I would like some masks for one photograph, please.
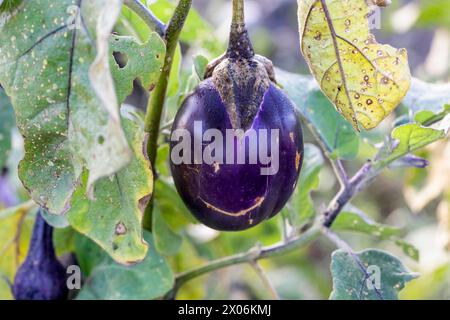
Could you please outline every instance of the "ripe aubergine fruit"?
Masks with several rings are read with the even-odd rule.
[[[66,273],[64,268],[57,259],[53,244],[53,228],[47,224],[41,215],[40,209],[36,218],[29,250],[26,259],[17,272],[14,280],[13,289],[13,294],[16,300],[67,300],[68,290],[66,283]]]
[[[295,189],[303,159],[303,141],[301,125],[292,102],[276,85],[273,66],[270,60],[255,54],[244,23],[232,23],[229,46],[227,53],[209,64],[205,74],[205,79],[183,103],[177,114],[172,128],[171,147],[171,169],[177,191],[193,215],[204,224],[217,230],[232,231],[244,230],[276,215],[284,206]]]

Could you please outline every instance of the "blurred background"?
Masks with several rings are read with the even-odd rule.
[[[394,254],[411,269],[421,274],[420,278],[409,283],[400,296],[404,299],[450,299],[450,143],[448,139],[421,151],[418,155],[431,161],[426,170],[412,169],[388,170],[354,200],[353,204],[377,222],[403,228],[406,241],[420,250],[420,260],[413,260],[391,241],[383,241],[363,235],[341,233],[342,237],[356,250],[371,248],[385,249]],[[412,75],[425,81],[438,83],[450,82],[450,0],[393,0],[391,6],[381,10],[380,29],[372,30],[379,42],[408,49]],[[209,60],[225,52],[231,18],[231,0],[193,0],[193,9],[181,37],[182,43],[177,55],[169,92],[165,121],[172,119],[182,99],[192,88],[190,80],[193,73],[193,57],[201,54]],[[297,4],[295,0],[246,0],[246,15],[248,27],[256,52],[271,59],[276,67],[295,73],[309,74],[308,68],[300,52],[297,19]],[[209,260],[248,250],[257,244],[270,245],[282,239],[282,220],[281,215],[245,232],[233,233],[220,233],[197,224],[187,217],[182,222],[176,214],[172,225],[183,238],[181,253],[170,258],[173,268],[178,272],[200,266]],[[323,238],[307,248],[279,258],[261,261],[262,266],[281,299],[327,299],[332,289],[330,269],[330,256],[336,247]],[[240,265],[214,272],[191,281],[182,288],[178,297],[186,299],[262,299],[273,298],[253,268],[247,265]],[[17,177],[17,165],[23,154],[21,137],[16,131],[12,153],[0,177],[0,208],[26,201],[28,197]],[[373,157],[376,151],[375,145],[383,140],[392,127],[395,117],[387,118],[374,132],[364,134],[357,159],[344,163],[349,173],[353,173],[368,159]],[[312,196],[319,214],[337,192],[338,184],[328,163],[320,172],[320,184]],[[156,192],[166,197],[168,203],[161,208],[169,222],[180,201],[166,195],[175,193],[163,185],[156,185]],[[165,21],[170,17],[175,1],[147,1],[158,17]],[[136,83],[134,94],[126,102],[143,110],[146,105],[147,93]],[[167,149],[162,148],[157,167],[162,176],[167,175]],[[127,34],[127,26],[118,24],[116,31]],[[149,33],[144,27],[138,35],[144,41]],[[306,142],[316,143],[304,128]],[[397,115],[407,112],[400,107]]]

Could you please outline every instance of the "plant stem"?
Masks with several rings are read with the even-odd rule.
[[[245,25],[244,3],[244,0],[233,0],[232,3],[233,7],[232,24],[241,25]]]
[[[307,119],[303,117],[305,123],[313,136],[318,143],[323,152],[327,159],[329,159],[331,166],[340,185],[341,189],[347,188],[348,184],[348,176],[344,167],[340,159],[333,159],[329,149],[326,144],[321,137],[317,130]]]
[[[320,234],[320,225],[316,224],[304,233],[288,242],[266,247],[256,247],[246,252],[209,262],[209,263],[201,267],[180,274],[176,279],[175,285],[173,290],[175,294],[182,285],[195,278],[213,271],[233,265],[245,263],[251,263],[258,260],[282,255],[293,251],[309,244],[315,240]]]
[[[152,164],[154,164],[156,158],[158,134],[160,127],[161,117],[166,97],[169,78],[175,52],[180,34],[185,22],[191,6],[192,0],[180,0],[176,8],[173,16],[167,27],[164,37],[166,44],[166,55],[161,75],[155,88],[149,100],[146,117],[145,118],[145,131],[149,134],[149,138],[147,146],[147,153]]]
[[[164,36],[165,26],[153,13],[153,12],[146,7],[141,1],[137,0],[124,0],[124,4],[128,7],[140,17],[150,29],[158,33],[162,37]]]
[[[365,187],[381,172],[373,167],[372,162],[368,162],[349,180],[347,184],[335,197],[330,203],[327,209],[324,213],[323,227],[330,228],[335,220],[346,204],[348,204],[351,199]]]
[[[263,283],[267,290],[270,294],[274,300],[280,300],[280,298],[278,294],[270,281],[270,280],[264,270],[261,266],[257,261],[253,261],[252,263],[251,261],[251,265]]]
[[[158,137],[163,110],[165,103],[170,74],[172,67],[174,56],[178,43],[179,36],[183,27],[191,7],[192,0],[180,0],[168,25],[164,35],[164,39],[166,43],[166,54],[162,71],[156,86],[150,97],[145,118],[145,130],[148,134],[148,138],[146,150],[154,171],[157,152]],[[151,223],[152,201],[150,201],[144,213],[144,228],[151,229]]]

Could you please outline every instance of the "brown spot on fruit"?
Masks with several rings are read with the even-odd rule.
[[[299,152],[296,152],[296,156],[295,163],[296,169],[298,172],[300,165],[301,156]]]
[[[224,210],[213,205],[209,203],[200,197],[199,199],[207,206],[207,208],[211,209],[218,213],[230,216],[237,217],[242,216],[255,209],[261,206],[265,199],[265,197],[256,197],[254,205],[246,209],[243,209],[237,212],[232,212]]]

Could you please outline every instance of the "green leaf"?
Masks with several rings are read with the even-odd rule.
[[[354,231],[378,237],[384,239],[388,239],[394,236],[401,236],[401,229],[395,227],[387,226],[368,220],[368,218],[364,217],[359,214],[346,211],[342,211],[338,216],[333,224],[332,229],[336,231]]]
[[[330,153],[337,158],[352,159],[356,157],[359,147],[359,137],[348,122],[339,115],[334,108],[331,103],[323,94],[312,77],[290,73],[279,69],[276,70],[277,79],[289,96],[296,104],[302,115],[316,130],[325,143]]]
[[[11,132],[15,124],[14,112],[9,100],[4,91],[0,86],[0,169],[4,167],[8,158],[8,155],[11,149]]]
[[[157,155],[156,164],[155,166],[158,173],[159,174],[165,177],[166,177],[170,176],[170,172],[169,163],[168,164],[169,159],[170,147],[168,143],[159,146]]]
[[[67,214],[71,226],[79,232],[89,237],[102,247],[109,255],[119,263],[128,264],[139,262],[145,257],[148,247],[142,238],[142,222],[143,210],[152,192],[153,184],[152,172],[148,161],[142,153],[144,137],[142,125],[124,117],[123,125],[130,144],[134,152],[134,157],[131,163],[126,167],[110,177],[99,180],[96,185],[94,193],[95,201],[89,200],[84,191],[87,175],[83,175],[82,188],[78,188],[73,197],[72,207]]]
[[[333,290],[329,299],[342,300],[394,300],[398,299],[398,292],[403,289],[406,283],[417,277],[417,275],[411,272],[395,257],[383,251],[373,249],[369,249],[353,255],[346,251],[340,250],[333,252],[332,256],[331,269],[333,280]]]
[[[70,225],[66,215],[56,215],[50,214],[46,211],[44,209],[41,213],[42,216],[48,224],[55,228],[65,228],[69,226]]]
[[[163,217],[158,207],[155,205],[153,209],[152,216],[153,221],[152,225],[152,229],[154,237],[155,242],[155,246],[159,253],[164,255],[171,256],[177,254],[181,247],[182,243],[182,237],[176,233],[168,226]]]
[[[115,27],[119,34],[132,36],[139,40],[142,43],[147,41],[149,34],[151,34],[153,30],[150,29],[143,21],[140,17],[125,5],[122,8],[120,17]]]
[[[431,28],[432,27],[445,27],[450,28],[450,3],[446,0],[435,0],[431,1],[420,1],[420,14],[418,18],[417,25],[418,26]]]
[[[336,108],[354,128],[359,130],[359,125],[367,130],[373,129],[397,107],[405,96],[410,86],[411,78],[406,49],[397,49],[385,44],[380,44],[370,32],[368,17],[371,11],[369,1],[363,0],[342,1],[326,0],[298,0],[298,14],[301,48],[303,55],[322,90],[333,103]]]
[[[310,194],[313,190],[316,190],[319,184],[319,173],[324,163],[324,159],[320,149],[314,145],[310,144],[305,144],[304,149],[304,158],[299,181],[291,199],[286,209],[287,211],[287,217],[289,222],[294,228],[299,229],[314,219],[316,212]]]
[[[116,91],[118,96],[119,102],[123,102],[128,95],[133,91],[133,80],[138,79],[143,87],[151,91],[156,84],[163,65],[165,53],[165,45],[162,39],[155,33],[151,33],[148,40],[144,44],[140,44],[134,37],[111,35],[109,48],[111,56],[111,69],[115,84]],[[112,56],[113,52],[120,52],[126,61],[125,66],[121,67],[116,63]]]
[[[23,0],[0,0],[0,13],[7,11],[11,11],[19,5],[22,1]]]
[[[413,117],[422,111],[429,111],[435,114],[438,114],[444,112],[450,104],[450,84],[441,84],[427,83],[413,77],[411,88],[402,103],[411,111]]]
[[[397,246],[401,248],[404,253],[405,254],[414,260],[418,262],[420,258],[420,253],[418,249],[413,245],[399,238],[396,239],[394,238],[392,239]]]
[[[145,239],[150,245],[151,250],[142,263],[129,267],[122,266],[109,259],[107,259],[95,267],[92,271],[84,286],[76,299],[83,300],[99,299],[102,300],[144,300],[155,299],[164,295],[173,287],[174,281],[174,276],[166,260],[155,251],[151,234],[145,230],[144,235]]]
[[[89,169],[88,191],[92,191],[92,186],[98,179],[109,176],[128,164],[131,158],[131,152],[120,124],[119,107],[109,67],[108,39],[121,9],[121,0],[96,0],[81,2],[81,9],[74,0],[51,1],[47,0],[34,0],[25,2],[0,26],[0,80],[15,109],[18,128],[25,139],[25,156],[19,167],[19,175],[25,187],[35,201],[52,213],[59,214],[68,210],[71,197],[84,168]]]
[[[177,192],[173,184],[164,179],[158,179],[155,183],[155,201],[160,209],[162,214],[164,217],[166,222],[175,230],[177,230],[183,226],[189,223],[198,223],[193,216],[192,216]]]
[[[79,233],[76,233],[74,239],[74,251],[78,263],[84,276],[89,277],[96,266],[103,262],[105,260],[110,260],[106,252],[99,246],[89,238]]]
[[[438,130],[413,123],[414,124],[408,124],[402,125],[394,129],[391,135],[393,145],[387,150],[381,150],[382,159],[377,159],[376,166],[382,167],[406,155],[424,147],[434,142],[444,138],[446,135],[446,130]]]
[[[409,108],[411,120],[427,127],[433,125],[434,128],[443,129],[447,131],[450,127],[450,84],[442,84],[428,83],[414,78],[409,92],[403,101],[403,104]]]
[[[207,64],[208,66],[209,61],[205,56],[201,55],[197,55],[193,58],[194,62],[194,69],[200,81],[204,80],[204,75],[206,70]]]
[[[359,213],[347,211],[350,208],[346,207],[338,216],[332,226],[333,231],[351,231],[373,236],[381,240],[388,240],[392,241],[403,250],[404,253],[416,261],[419,261],[419,252],[417,248],[401,239],[402,230],[398,228],[377,223]]]
[[[203,50],[207,50],[214,56],[219,55],[225,51],[223,43],[218,41],[214,34],[214,28],[204,19],[201,16],[195,8],[191,8],[180,36],[181,41],[188,43],[192,46],[197,46]],[[167,23],[172,16],[176,5],[174,2],[166,0],[159,0],[155,2],[147,1],[148,7],[152,10],[154,14],[164,22]]]
[[[74,229],[70,227],[66,227],[64,228],[60,228],[54,229],[53,241],[55,249],[57,256],[62,256],[68,254],[72,254],[75,250],[75,238],[78,233]]]

